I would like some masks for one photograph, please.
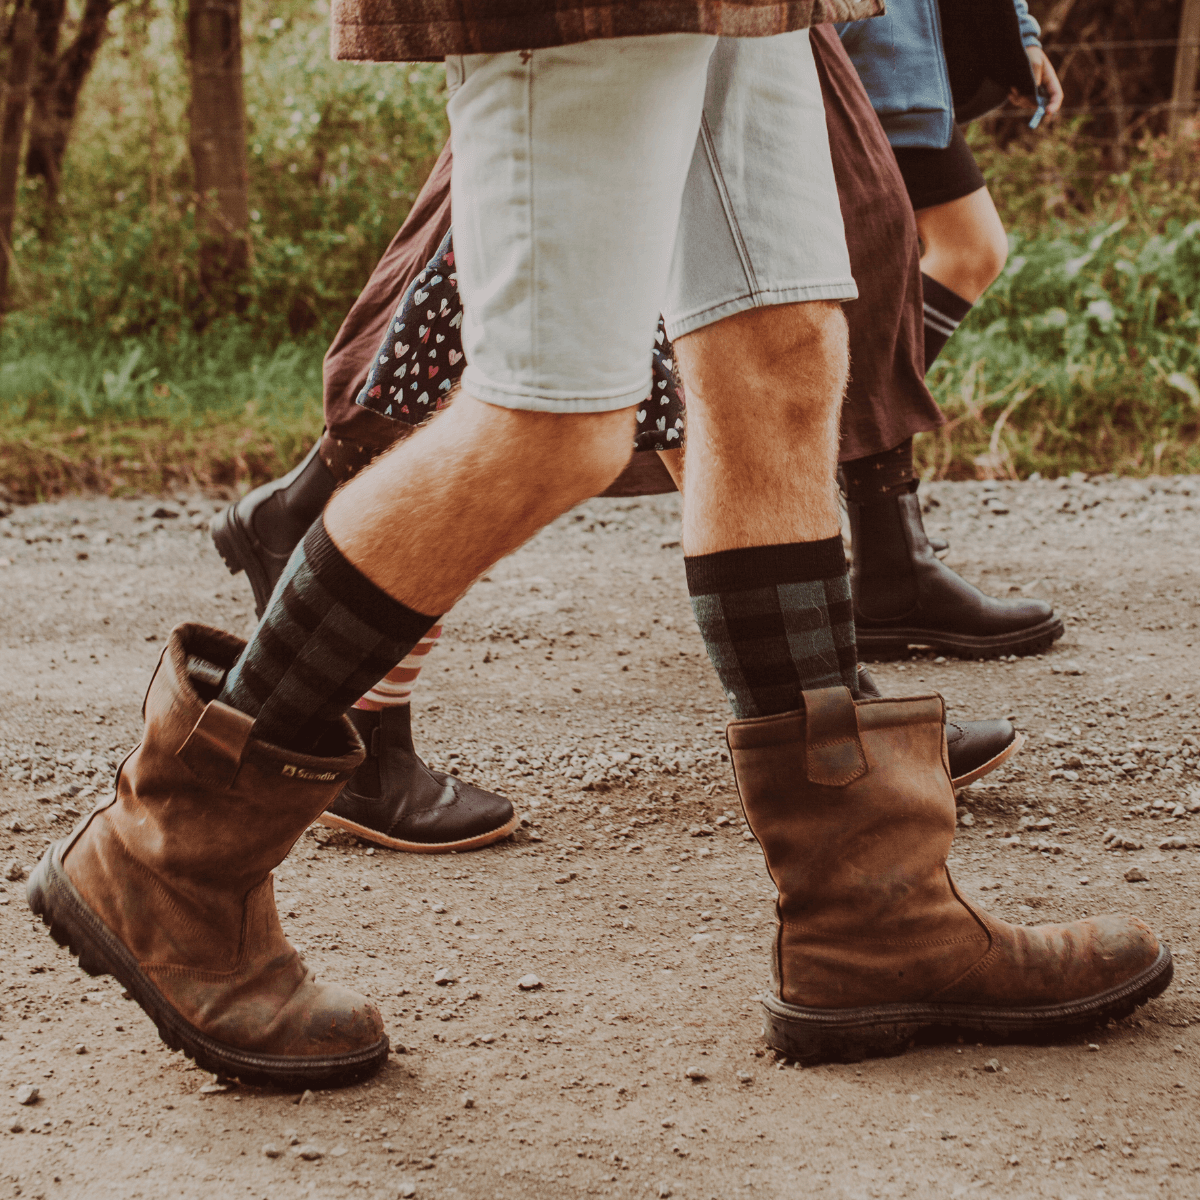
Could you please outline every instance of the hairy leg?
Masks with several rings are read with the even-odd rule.
[[[917,210],[915,216],[924,250],[921,260],[921,271],[973,305],[1001,273],[1007,259],[1008,245],[1005,230],[994,203],[985,187],[949,203]]]
[[[447,611],[483,572],[569,508],[606,488],[624,467],[633,433],[633,408],[598,414],[563,415],[502,408],[476,400],[464,391],[434,420],[382,457],[335,496],[323,514],[328,535],[344,556],[381,590],[418,612],[437,614]]]
[[[674,344],[687,392],[686,489],[684,494],[683,543],[687,555],[702,555],[735,548],[815,541],[839,535],[840,523],[835,481],[840,405],[847,378],[847,336],[845,319],[837,302],[811,302],[749,310],[678,338]]]

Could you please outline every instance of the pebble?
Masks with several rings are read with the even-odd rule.
[[[306,1089],[295,1102],[300,1105],[310,1104],[315,1103],[315,1094],[310,1090]]]
[[[986,1061],[984,1065],[985,1072],[990,1073],[999,1073],[1001,1068],[998,1059],[993,1058]]]
[[[471,1109],[475,1107],[475,1098],[469,1094],[465,1094],[462,1099],[462,1107],[465,1109]]]
[[[1133,867],[1124,873],[1124,880],[1131,883],[1148,881],[1148,876],[1141,868]]]
[[[4,875],[5,879],[10,882],[15,882],[24,878],[25,872],[25,868],[15,859],[6,864]]]
[[[1185,838],[1177,836],[1171,836],[1160,843],[1159,849],[1164,850],[1182,850],[1188,848],[1188,842]]]
[[[433,982],[439,986],[446,986],[457,981],[451,968],[440,968],[434,973]]]
[[[742,1070],[737,1072],[736,1076],[740,1084],[749,1084],[753,1082],[754,1078],[753,1074],[747,1071]]]
[[[199,1090],[200,1094],[206,1095],[222,1094],[231,1091],[231,1085],[224,1083],[213,1082],[202,1086]]]
[[[274,1144],[268,1143],[263,1146],[261,1151],[264,1157],[271,1159],[279,1158],[282,1152],[280,1148]]]
[[[13,1119],[8,1126],[8,1131],[11,1133],[19,1133],[24,1131],[24,1124],[18,1119]]]
[[[524,991],[535,990],[541,988],[542,982],[536,974],[530,973],[521,977],[518,981],[517,985],[519,989]]]
[[[437,914],[444,914],[446,910],[445,906],[439,902],[431,906],[431,911]]]
[[[22,1105],[28,1106],[34,1104],[38,1101],[40,1094],[39,1088],[35,1085],[29,1084],[24,1084],[17,1089],[16,1096],[17,1102]]]
[[[656,1193],[657,1197],[663,1200],[672,1196],[672,1191],[668,1184],[659,1184]]]
[[[314,1145],[309,1144],[299,1146],[295,1152],[298,1157],[306,1161],[313,1161],[321,1159],[324,1155],[323,1151]]]
[[[399,1184],[398,1196],[403,1200],[409,1200],[416,1195],[416,1184],[406,1181]]]
[[[707,1073],[702,1069],[693,1065],[685,1071],[685,1077],[695,1082],[705,1081],[708,1078]]]
[[[74,1053],[78,1055],[83,1055],[88,1053],[88,1048],[85,1043],[76,1043],[74,1049]]]

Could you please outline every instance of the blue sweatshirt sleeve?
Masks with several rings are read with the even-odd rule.
[[[1025,47],[1041,47],[1040,34],[1040,26],[1036,19],[1030,14],[1026,0],[1013,0],[1021,33],[1022,43]]]

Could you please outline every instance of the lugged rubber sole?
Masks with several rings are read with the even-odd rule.
[[[246,1052],[208,1037],[180,1015],[138,965],[133,955],[84,901],[65,872],[61,859],[62,840],[51,845],[31,875],[26,890],[28,904],[47,926],[54,940],[78,957],[80,968],[91,976],[110,975],[120,982],[155,1024],[163,1042],[173,1050],[180,1050],[207,1071],[251,1084],[293,1090],[334,1087],[358,1083],[375,1074],[385,1064],[390,1046],[386,1036],[373,1046],[348,1054],[303,1059]]]
[[[989,760],[973,770],[961,776],[952,778],[952,785],[956,790],[960,790],[995,770],[1010,758],[1020,751],[1026,740],[1022,733],[1016,732],[1014,737],[1002,751]]]
[[[769,994],[764,996],[764,1034],[767,1044],[781,1055],[806,1066],[827,1062],[856,1062],[868,1057],[894,1056],[903,1053],[920,1037],[922,1041],[952,1040],[962,1036],[976,1042],[1042,1042],[1060,1040],[1107,1021],[1122,1018],[1165,990],[1174,975],[1170,951],[1163,946],[1155,962],[1138,976],[1102,993],[1066,1004],[1025,1009],[1003,1009],[957,1004],[889,1004],[845,1010],[815,1009],[791,1005]]]
[[[234,575],[245,571],[254,595],[256,616],[261,617],[273,589],[256,553],[250,536],[237,513],[235,504],[231,504],[211,518],[209,525],[210,537],[230,573]]]
[[[856,624],[856,643],[860,659],[869,661],[907,656],[913,647],[928,648],[966,659],[984,659],[1007,655],[1029,656],[1044,652],[1064,634],[1062,618],[1053,617],[1035,626],[1005,634],[986,636],[978,636],[915,628],[873,629]]]
[[[320,823],[347,831],[382,846],[399,851],[430,854],[442,854],[477,849],[494,843],[509,835],[518,827],[520,819],[516,813],[502,826],[471,838],[441,843],[422,843],[393,838],[380,832],[338,816],[327,811],[317,819]]]

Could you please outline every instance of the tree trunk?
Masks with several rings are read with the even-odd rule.
[[[86,0],[76,36],[60,55],[57,50],[65,8],[65,0],[33,0],[38,16],[38,71],[34,91],[29,144],[26,160],[27,175],[45,179],[47,200],[52,205],[57,197],[62,167],[82,89],[90,73],[107,32],[107,20],[116,0]]]
[[[240,32],[240,0],[191,0],[187,21],[191,84],[190,131],[189,141],[203,234],[200,256],[201,283],[209,291],[237,282],[248,264],[249,192],[248,156],[242,73],[242,48]]]
[[[20,2],[13,19],[12,35],[3,105],[0,115],[0,316],[6,311],[9,275],[12,253],[12,240],[20,162],[20,154],[34,58],[36,19],[32,9]]]

